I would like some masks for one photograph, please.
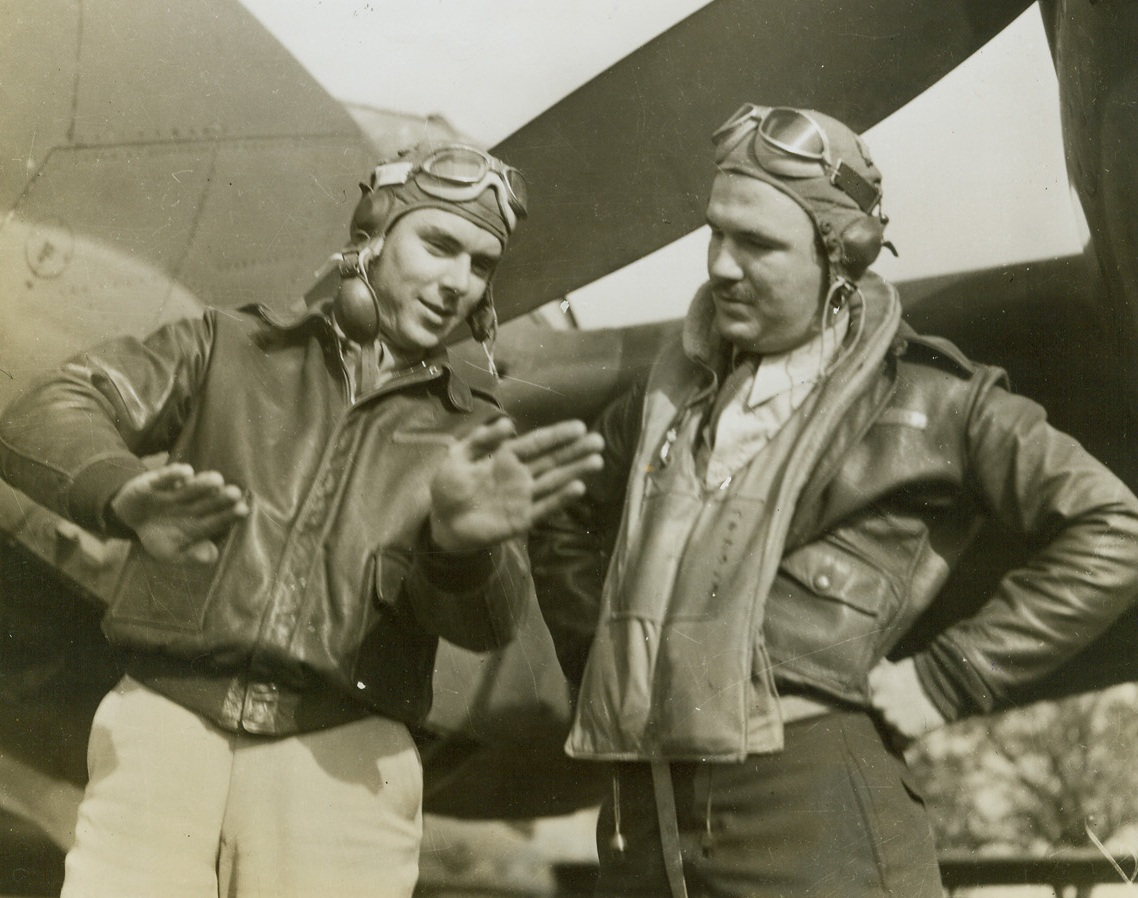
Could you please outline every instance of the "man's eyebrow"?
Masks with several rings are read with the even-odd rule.
[[[436,242],[445,244],[449,246],[457,246],[461,243],[454,235],[445,229],[433,224],[427,224],[421,234],[422,237]]]
[[[422,238],[433,241],[451,250],[464,248],[462,241],[452,233],[446,229],[437,225],[427,224],[421,234]],[[477,251],[471,252],[472,257],[480,259],[490,263],[497,263],[502,257],[501,248],[491,252],[483,252]]]
[[[751,228],[735,228],[728,225],[719,224],[710,216],[705,216],[707,224],[711,229],[723,232],[729,232],[734,238],[773,246],[788,246],[789,242],[780,232],[776,231]]]
[[[742,237],[758,242],[774,245],[787,245],[787,240],[780,232],[767,230],[749,229],[744,229],[739,232]]]

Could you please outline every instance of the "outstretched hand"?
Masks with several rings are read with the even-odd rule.
[[[452,550],[480,549],[526,532],[531,526],[584,493],[583,475],[600,470],[603,439],[597,434],[588,432],[581,421],[564,421],[517,436],[513,423],[505,417],[477,428],[453,446],[431,484],[430,524],[432,537],[441,548]]]
[[[197,472],[187,464],[175,463],[138,475],[127,482],[112,499],[110,506],[116,516],[134,531],[143,548],[160,561],[211,564],[217,560],[219,548],[210,540],[225,533],[235,523],[250,512],[240,489],[230,484],[217,472]]]
[[[905,740],[913,740],[946,723],[946,719],[928,697],[920,683],[913,660],[907,657],[896,663],[883,659],[869,672],[868,681],[871,704],[879,713],[886,724]]]

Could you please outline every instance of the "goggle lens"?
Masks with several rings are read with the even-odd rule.
[[[421,170],[433,176],[446,180],[464,184],[474,184],[481,180],[489,170],[489,160],[472,149],[449,147],[438,151],[426,159],[421,166]]]
[[[843,161],[833,162],[826,133],[815,120],[799,110],[783,107],[773,108],[746,103],[712,134],[712,139],[716,149],[715,160],[721,164],[749,133],[755,131],[750,152],[762,168],[780,176],[796,178],[810,177],[820,173],[819,168],[830,175],[832,183],[849,196],[869,215],[880,202],[880,191]]]
[[[777,108],[771,110],[759,124],[759,134],[770,144],[786,153],[818,161],[828,161],[828,148],[826,138],[819,125],[809,117],[793,109]]]
[[[528,202],[528,188],[521,172],[472,147],[451,146],[440,149],[425,160],[419,168],[420,172],[443,184],[474,188],[468,195],[468,191],[449,192],[441,198],[458,199],[472,198],[488,186],[485,181],[493,175],[506,189],[511,204],[519,215],[526,215]],[[430,186],[420,181],[421,186],[430,192]]]

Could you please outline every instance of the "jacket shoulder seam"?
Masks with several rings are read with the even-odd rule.
[[[944,338],[919,334],[904,324],[897,334],[896,352],[902,362],[940,369],[964,378],[969,379],[985,367],[967,357],[955,344]]]

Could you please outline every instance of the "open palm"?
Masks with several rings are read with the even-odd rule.
[[[133,530],[142,546],[149,554],[162,561],[212,564],[217,558],[218,550],[212,539],[222,535],[238,520],[249,513],[240,488],[226,483],[218,472],[195,472],[190,465],[175,463],[141,474],[127,482],[112,500],[111,507],[119,519]]]
[[[598,434],[588,434],[581,421],[563,421],[517,437],[511,421],[504,418],[480,427],[452,447],[431,484],[431,529],[433,538],[442,548],[460,550],[486,547],[526,532],[533,524],[581,494],[585,488],[580,477],[600,468],[602,441]]]

